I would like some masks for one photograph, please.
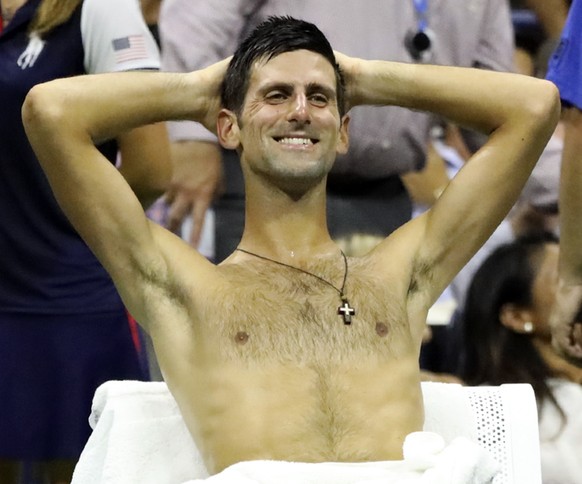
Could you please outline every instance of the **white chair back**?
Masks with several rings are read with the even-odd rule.
[[[95,395],[90,421],[93,431],[75,470],[72,484],[127,484],[126,476],[133,476],[131,482],[163,484],[173,484],[209,477],[202,458],[184,423],[174,399],[163,382],[109,381],[100,386]],[[541,476],[536,402],[531,386],[523,384],[510,384],[497,387],[464,387],[456,384],[438,383],[422,383],[425,408],[425,430],[435,432],[442,436],[447,444],[457,437],[466,437],[484,447],[500,465],[501,470],[493,484],[541,484]]]

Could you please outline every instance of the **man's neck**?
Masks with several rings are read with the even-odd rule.
[[[336,247],[331,238],[327,229],[325,195],[325,181],[323,181],[301,196],[295,197],[281,191],[256,187],[251,189],[247,186],[245,227],[240,247],[283,262],[292,263],[296,261],[302,261],[336,251]]]

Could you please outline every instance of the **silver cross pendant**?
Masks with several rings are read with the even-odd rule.
[[[344,324],[349,325],[351,324],[352,320],[352,316],[355,316],[356,313],[354,308],[350,307],[349,302],[344,297],[342,300],[343,304],[338,308],[338,315],[342,315],[344,320]]]

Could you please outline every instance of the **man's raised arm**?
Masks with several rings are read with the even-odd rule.
[[[228,62],[224,61],[206,69],[188,74],[138,72],[92,75],[63,79],[36,86],[29,92],[23,107],[23,122],[31,144],[45,172],[57,200],[67,217],[112,277],[130,310],[138,306],[143,295],[131,285],[152,277],[152,271],[160,278],[167,272],[167,259],[161,247],[167,247],[160,239],[171,240],[170,235],[148,221],[139,202],[121,175],[95,148],[95,143],[114,137],[135,127],[169,119],[193,119],[213,127],[219,107],[219,88]]]
[[[549,82],[524,76],[473,69],[358,60],[339,55],[338,60],[345,72],[349,104],[397,105],[411,109],[435,112],[459,124],[479,130],[489,135],[488,142],[467,162],[430,211],[414,220],[400,231],[406,243],[416,287],[423,288],[426,298],[425,303],[430,305],[489,236],[514,203],[538,158],[551,135],[559,118],[559,100],[556,88]]]

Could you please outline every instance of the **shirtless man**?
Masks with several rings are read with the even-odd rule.
[[[555,87],[547,81],[479,70],[370,61],[334,54],[326,39],[314,25],[287,18],[275,18],[261,25],[239,49],[230,64],[226,61],[192,73],[128,73],[63,80],[36,87],[29,93],[23,115],[28,134],[63,210],[113,277],[130,311],[152,336],[162,371],[211,474],[242,460],[269,459],[311,462],[334,461],[361,462],[402,458],[402,442],[408,433],[422,429],[423,414],[418,357],[427,311],[465,262],[473,255],[512,206],[559,118],[559,101]],[[491,133],[488,143],[468,162],[431,210],[401,228],[364,257],[346,259],[327,233],[325,211],[325,183],[336,154],[348,150],[348,108],[361,104],[394,104],[413,109],[432,110],[457,122]],[[173,118],[196,120],[215,130],[223,147],[239,150],[247,188],[246,227],[238,250],[217,267],[176,236],[147,220],[129,187],[92,144],[136,125]],[[224,78],[222,102],[218,95]],[[336,58],[345,77],[345,88]]]

